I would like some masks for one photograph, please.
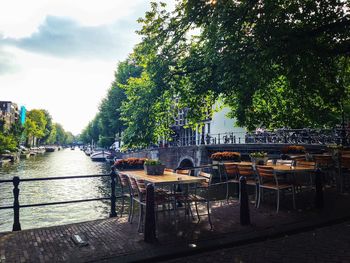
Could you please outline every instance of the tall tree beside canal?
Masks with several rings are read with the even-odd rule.
[[[27,111],[27,116],[25,126],[25,130],[27,138],[27,143],[31,146],[33,146],[37,144],[37,140],[39,140],[45,136],[45,130],[47,122],[45,115],[44,110],[34,109],[28,112]]]
[[[106,147],[110,146],[116,139],[120,139],[122,133],[126,127],[124,121],[121,116],[122,104],[126,102],[126,96],[124,88],[130,78],[139,77],[143,68],[137,66],[132,58],[129,58],[124,61],[120,62],[115,73],[115,78],[105,98],[101,102],[98,113],[92,121],[87,126],[80,135],[80,139],[86,143],[90,143],[92,142],[97,143],[101,146]]]
[[[297,127],[334,125],[338,121],[345,104],[349,104],[350,88],[349,81],[342,81],[342,74],[349,74],[350,26],[350,7],[347,1],[320,0],[312,1],[293,0],[289,1],[210,1],[184,0],[178,1],[175,12],[168,12],[163,4],[152,4],[152,8],[140,21],[143,26],[140,32],[142,36],[141,51],[145,67],[158,89],[162,89],[164,94],[170,90],[184,98],[184,105],[194,110],[193,118],[199,120],[204,117],[205,111],[200,103],[211,93],[215,99],[222,96],[232,110],[231,114],[238,119],[239,123],[251,129],[263,125],[271,128],[284,126]]]

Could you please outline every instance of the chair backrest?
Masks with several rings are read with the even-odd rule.
[[[134,196],[139,196],[141,198],[143,194],[147,193],[146,192],[146,189],[145,184],[143,180],[137,180],[137,179],[133,177],[128,175],[129,182],[131,190],[131,194]]]
[[[276,165],[284,165],[291,166],[292,165],[294,161],[292,160],[283,160],[279,159],[276,161]]]
[[[176,170],[176,172],[177,174],[188,175],[190,174],[190,170],[183,170],[180,169]]]
[[[305,155],[301,155],[299,156],[295,156],[291,158],[293,160],[297,162],[300,161],[306,161],[306,156]]]
[[[227,179],[236,179],[238,176],[239,172],[236,164],[232,164],[224,163],[224,172],[226,173]]]
[[[170,168],[165,168],[164,171],[169,172],[174,172],[174,170]]]
[[[204,184],[205,186],[209,186],[211,184],[212,174],[201,171],[198,173],[198,177],[204,177],[206,180]]]
[[[242,176],[249,178],[250,178],[254,177],[255,179],[255,173],[252,165],[242,165],[238,164],[237,166],[238,174],[239,177]]]
[[[129,182],[128,177],[126,174],[119,172],[117,174],[122,188],[127,187],[129,186]]]
[[[265,182],[269,181],[268,182],[274,181],[277,185],[278,183],[277,178],[275,172],[274,173],[274,168],[270,166],[256,166],[256,169],[259,180],[259,182],[262,186]]]
[[[314,168],[316,167],[316,163],[315,162],[307,161],[303,161],[300,160],[296,161],[296,166],[300,166]]]
[[[320,155],[318,156],[314,156],[314,160],[317,166],[322,168],[323,167],[328,167],[333,165],[333,160],[332,156],[326,155],[324,156]]]

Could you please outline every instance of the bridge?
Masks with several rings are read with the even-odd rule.
[[[290,144],[252,143],[242,144],[220,144],[200,145],[196,145],[172,147],[163,147],[137,151],[123,154],[123,158],[134,157],[141,158],[158,159],[169,168],[186,167],[193,167],[211,163],[210,157],[212,153],[220,151],[231,151],[240,152],[243,160],[249,160],[249,154],[253,152],[260,152],[262,151],[268,153],[272,157],[279,157],[281,153],[282,148]],[[307,152],[318,153],[324,152],[327,146],[319,144],[299,144],[305,147]]]

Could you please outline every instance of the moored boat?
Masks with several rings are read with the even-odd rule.
[[[45,149],[46,152],[55,152],[57,149],[57,147],[55,146],[46,146]]]
[[[111,153],[109,151],[101,150],[99,151],[95,151],[92,153],[91,153],[90,157],[92,161],[96,161],[105,162],[107,157],[111,156]]]

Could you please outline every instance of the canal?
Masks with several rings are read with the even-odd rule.
[[[0,168],[0,179],[12,179],[13,175],[22,178],[28,178],[62,176],[79,175],[106,174],[110,172],[110,166],[106,163],[92,162],[89,157],[77,148],[74,151],[68,148],[60,151],[42,154],[22,160],[14,164],[10,164]],[[21,205],[28,204],[42,203],[105,197],[109,197],[110,193],[110,181],[109,177],[103,177],[99,178],[92,178],[61,180],[44,181],[34,182],[23,182],[19,184],[20,192],[20,196],[19,200]],[[20,221],[22,229],[50,226],[79,222],[101,218],[108,218],[110,210],[110,201],[102,201],[38,207],[20,208]],[[0,206],[13,205],[13,187],[12,183],[2,183],[0,186]],[[13,209],[0,210],[0,232],[12,230],[13,218]]]

